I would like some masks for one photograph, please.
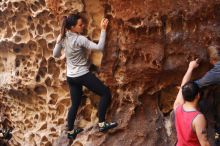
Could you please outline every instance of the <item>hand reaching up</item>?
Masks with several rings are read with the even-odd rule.
[[[107,18],[103,18],[101,22],[101,28],[102,30],[106,30],[108,25],[109,20]]]
[[[190,62],[189,64],[189,68],[192,69],[197,68],[199,65],[200,60],[197,58],[197,59]]]

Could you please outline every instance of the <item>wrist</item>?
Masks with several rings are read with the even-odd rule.
[[[189,66],[188,71],[192,72],[194,68],[190,67]]]

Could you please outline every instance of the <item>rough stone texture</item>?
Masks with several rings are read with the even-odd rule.
[[[1,123],[14,128],[13,138],[8,144],[14,146],[60,146],[65,145],[86,146],[172,146],[175,142],[175,134],[173,130],[170,115],[179,84],[190,60],[194,58],[199,57],[203,59],[202,67],[195,72],[194,79],[202,76],[209,67],[206,50],[207,46],[220,43],[220,0],[131,0],[127,1],[123,0],[67,0],[63,1],[59,0],[0,0],[0,85],[1,89],[0,95]],[[97,132],[97,107],[99,99],[96,95],[85,89],[85,98],[78,112],[76,124],[85,128],[84,132],[78,136],[75,141],[68,141],[66,137],[66,120],[70,99],[65,74],[65,60],[56,59],[52,58],[52,50],[60,30],[60,23],[61,17],[75,11],[83,12],[87,20],[86,34],[92,41],[98,41],[100,31],[99,26],[101,18],[105,15],[110,21],[106,45],[104,53],[92,53],[92,60],[99,68],[97,75],[110,87],[113,94],[113,99],[107,117],[119,122],[119,127],[104,134]],[[213,141],[213,131],[209,138]]]

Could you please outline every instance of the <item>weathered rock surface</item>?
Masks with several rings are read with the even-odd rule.
[[[175,142],[175,133],[171,125],[170,112],[182,77],[186,70],[189,60],[199,57],[204,60],[201,67],[195,71],[193,79],[200,77],[209,69],[206,47],[213,44],[220,45],[220,0],[153,0],[87,0],[62,0],[0,0],[0,6],[0,98],[1,122],[14,128],[13,137],[9,144],[13,146],[62,146],[67,145],[84,146],[172,146]],[[75,11],[83,12],[87,20],[86,34],[92,41],[98,41],[100,31],[99,26],[102,17],[106,16],[110,21],[104,53],[92,53],[93,63],[100,67],[97,76],[110,87],[113,97],[107,118],[112,119],[119,122],[119,127],[104,134],[97,132],[97,106],[100,98],[85,89],[85,98],[78,112],[76,124],[85,128],[84,132],[78,136],[76,140],[71,143],[66,139],[66,119],[70,100],[65,71],[65,60],[56,59],[52,58],[52,50],[60,30],[61,17]],[[213,133],[211,129],[210,140],[213,141]]]

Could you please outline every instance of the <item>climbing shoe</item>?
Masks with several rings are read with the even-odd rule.
[[[220,127],[219,126],[215,126],[215,146],[220,146]]]
[[[100,122],[102,123],[98,123],[99,129],[100,132],[104,132],[110,129],[117,127],[118,123],[116,122]]]
[[[220,134],[216,133],[215,134],[215,146],[219,146],[220,144]]]
[[[3,137],[4,139],[9,140],[12,138],[11,130],[10,129],[6,129],[2,131]]]
[[[78,134],[84,130],[82,128],[78,128],[76,129],[71,130],[73,131],[68,131],[67,137],[70,139],[75,139],[77,135]]]

